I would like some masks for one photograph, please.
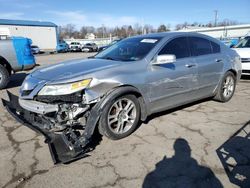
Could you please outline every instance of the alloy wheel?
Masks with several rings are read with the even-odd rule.
[[[232,95],[234,91],[235,86],[235,82],[234,78],[230,75],[228,75],[225,80],[223,84],[223,96],[226,98],[230,98]]]
[[[116,134],[123,134],[130,130],[130,129],[133,125],[134,124],[137,113],[136,107],[133,101],[129,99],[125,98],[120,98],[122,99],[117,100],[111,107],[108,114],[108,125],[111,131],[115,133]]]

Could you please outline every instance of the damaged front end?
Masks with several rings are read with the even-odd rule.
[[[54,97],[40,97],[33,100],[25,100],[14,95],[8,92],[9,100],[10,101],[2,100],[4,105],[9,112],[16,120],[35,131],[45,136],[46,140],[44,142],[48,144],[52,158],[54,163],[67,163],[88,156],[88,154],[93,149],[90,145],[91,139],[95,129],[95,125],[97,124],[99,113],[100,115],[99,108],[97,103],[89,104],[84,104],[82,101],[82,94],[71,96],[67,96],[67,98]]]

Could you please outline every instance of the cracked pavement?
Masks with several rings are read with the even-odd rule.
[[[147,122],[142,124],[132,135],[124,139],[116,141],[109,140],[104,137],[98,146],[91,152],[91,156],[77,161],[67,165],[60,164],[54,165],[51,158],[48,147],[44,142],[43,136],[37,134],[30,129],[16,122],[0,104],[0,187],[100,187],[119,187],[123,188],[132,187],[142,187],[145,177],[151,172],[155,170],[157,164],[165,157],[169,159],[176,154],[173,146],[179,138],[185,139],[191,150],[191,156],[193,161],[203,168],[209,169],[224,188],[238,187],[230,182],[220,161],[216,154],[216,150],[250,119],[250,86],[250,78],[241,80],[238,84],[234,97],[227,103],[220,103],[210,100],[206,100],[183,107],[151,116]],[[36,57],[38,63],[42,65],[59,62],[63,60],[75,58],[84,58],[91,54],[78,53],[68,54],[42,55]],[[13,77],[9,90],[17,95],[18,91],[19,80],[24,78],[25,73],[19,73]],[[2,90],[0,93],[1,98],[7,98],[6,90]],[[173,172],[177,170],[173,167]],[[186,168],[184,165],[180,168]]]

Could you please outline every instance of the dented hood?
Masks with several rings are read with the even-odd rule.
[[[109,69],[113,67],[115,67],[121,64],[123,62],[107,60],[99,59],[85,59],[83,60],[77,60],[66,62],[64,62],[49,66],[35,70],[31,75],[33,77],[44,80],[50,81],[54,81],[68,79],[76,78],[76,77],[89,74],[95,72],[100,71],[105,69]]]

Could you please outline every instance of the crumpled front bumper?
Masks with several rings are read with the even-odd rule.
[[[43,135],[45,138],[45,143],[47,143],[48,144],[52,159],[54,163],[54,164],[61,163],[69,163],[76,160],[89,156],[88,151],[89,153],[92,149],[89,147],[85,146],[85,147],[73,145],[71,143],[68,139],[68,135],[61,133],[62,134],[46,131],[47,130],[42,130],[36,122],[33,113],[30,112],[26,110],[19,105],[19,102],[18,97],[8,92],[9,100],[9,101],[2,99],[3,104],[6,108],[9,113],[19,122],[24,125],[30,128],[34,131],[38,133]],[[71,132],[67,134],[73,134],[75,133]]]

